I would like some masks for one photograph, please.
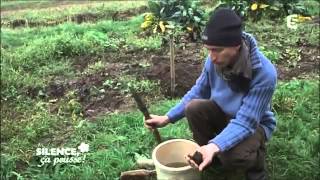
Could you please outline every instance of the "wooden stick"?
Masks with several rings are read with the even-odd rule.
[[[171,85],[171,96],[174,97],[175,89],[175,59],[174,44],[173,37],[174,36],[170,35],[170,69]]]
[[[150,170],[141,169],[137,170],[134,170],[122,172],[121,171],[120,180],[147,180],[152,178],[150,177],[155,177],[156,175],[156,171],[154,170]]]
[[[144,114],[145,120],[150,119],[151,119],[149,112],[145,104],[142,99],[135,91],[131,90],[132,95],[135,100],[138,107],[140,111]],[[157,143],[161,143],[162,142],[161,137],[159,132],[156,128],[152,130],[154,136],[157,142]]]

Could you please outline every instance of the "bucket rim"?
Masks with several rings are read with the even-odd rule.
[[[173,172],[183,171],[191,169],[194,169],[189,165],[185,166],[176,168],[172,167],[169,167],[162,164],[158,161],[156,157],[156,153],[158,150],[158,149],[167,144],[173,143],[176,142],[186,142],[194,144],[196,147],[200,147],[197,143],[191,140],[187,139],[171,139],[173,140],[168,140],[161,143],[157,145],[154,149],[152,153],[152,159],[155,165],[155,167],[159,167],[164,170],[167,170]]]

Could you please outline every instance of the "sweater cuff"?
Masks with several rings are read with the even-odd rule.
[[[166,114],[169,118],[170,123],[174,123],[178,121],[180,119],[178,115],[173,113],[174,112],[170,111]]]
[[[224,152],[226,150],[227,144],[223,142],[221,138],[215,138],[211,139],[208,143],[212,143],[218,146],[220,150],[220,152]]]

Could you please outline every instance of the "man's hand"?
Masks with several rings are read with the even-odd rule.
[[[150,115],[151,119],[146,120],[144,121],[145,123],[145,127],[147,127],[149,129],[160,128],[166,126],[170,121],[169,122],[169,118],[168,116],[164,116]]]
[[[202,146],[196,150],[202,154],[202,158],[203,160],[201,164],[199,165],[198,165],[188,156],[192,156],[192,154],[190,154],[185,157],[190,165],[195,168],[199,169],[199,171],[201,171],[207,166],[210,164],[211,164],[213,158],[220,150],[218,146],[212,143]]]

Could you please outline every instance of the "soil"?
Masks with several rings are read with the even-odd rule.
[[[289,67],[284,61],[281,61],[285,63],[281,63],[277,65],[278,77],[279,80],[289,80],[293,78],[303,78],[308,75],[313,73],[314,74],[319,74],[320,53],[319,49],[318,47],[302,46],[300,47],[295,47],[301,49],[300,54],[301,56],[301,60],[297,62],[297,65],[293,67]]]

